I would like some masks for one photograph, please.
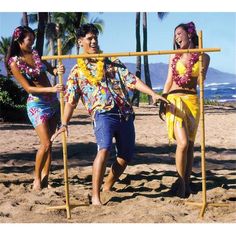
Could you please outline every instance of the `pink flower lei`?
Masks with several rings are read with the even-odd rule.
[[[38,54],[36,50],[33,50],[32,52],[32,56],[34,61],[35,67],[33,68],[27,65],[24,61],[20,60],[18,65],[20,69],[21,72],[24,73],[25,73],[31,76],[32,77],[37,77],[39,76],[43,65]]]
[[[191,53],[191,57],[188,64],[187,63],[186,72],[183,76],[180,76],[176,70],[176,65],[178,61],[179,59],[180,61],[181,54],[176,54],[174,58],[173,59],[171,67],[172,67],[172,71],[173,79],[178,86],[183,87],[187,85],[191,80],[192,69],[194,65],[198,60],[199,58],[199,54],[197,53]]]

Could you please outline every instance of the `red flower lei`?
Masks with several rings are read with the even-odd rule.
[[[194,65],[199,59],[199,54],[197,53],[191,53],[191,57],[188,64],[187,63],[186,72],[183,76],[180,76],[176,70],[176,65],[181,56],[181,54],[176,54],[174,58],[173,59],[171,67],[172,67],[172,71],[173,79],[178,86],[183,87],[189,83],[191,79],[192,69]]]

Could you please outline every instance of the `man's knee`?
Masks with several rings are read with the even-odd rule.
[[[96,158],[102,159],[106,159],[109,155],[109,150],[104,148],[100,150],[97,152],[97,154]]]
[[[119,165],[123,166],[127,166],[128,165],[128,161],[126,159],[119,157],[117,157],[116,161],[117,161]]]

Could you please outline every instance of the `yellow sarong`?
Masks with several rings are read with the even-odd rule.
[[[174,132],[174,128],[177,123],[180,128],[183,126],[183,122],[186,128],[188,136],[190,141],[194,142],[196,135],[199,122],[200,113],[199,106],[199,100],[197,95],[189,94],[179,95],[181,94],[169,94],[167,98],[174,106],[168,106],[166,113],[166,118],[168,133],[169,142],[172,143],[175,138]]]

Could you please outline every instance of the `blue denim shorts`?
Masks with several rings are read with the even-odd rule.
[[[94,119],[94,131],[96,138],[97,143],[98,151],[102,149],[106,149],[111,152],[112,146],[112,140],[114,136],[115,138],[116,156],[122,158],[128,162],[130,162],[134,154],[135,138],[134,119],[132,115],[126,120],[118,114],[108,112],[102,113],[96,112]]]

